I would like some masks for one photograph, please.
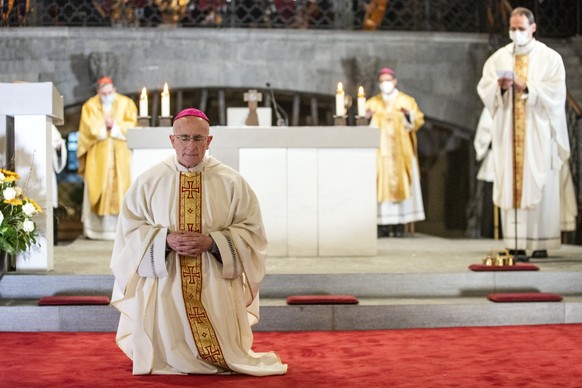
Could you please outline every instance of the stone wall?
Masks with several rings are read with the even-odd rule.
[[[475,127],[482,106],[475,90],[483,63],[488,55],[487,36],[471,34],[296,30],[152,28],[125,29],[119,28],[78,28],[56,27],[52,28],[0,28],[0,82],[25,81],[52,81],[63,94],[66,106],[78,105],[94,94],[95,70],[99,67],[111,67],[119,92],[138,93],[144,85],[151,90],[161,89],[166,81],[173,88],[224,87],[263,88],[268,81],[275,89],[295,91],[333,94],[338,81],[343,81],[348,92],[355,96],[356,87],[361,83],[369,90],[374,87],[375,73],[379,67],[388,66],[396,70],[402,90],[416,97],[425,114],[434,118],[469,128]]]

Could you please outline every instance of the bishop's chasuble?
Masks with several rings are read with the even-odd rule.
[[[565,71],[560,54],[533,38],[527,45],[515,49],[512,43],[498,50],[486,61],[477,90],[486,108],[493,117],[492,138],[492,153],[494,164],[494,179],[493,202],[502,209],[502,225],[506,248],[513,249],[545,250],[560,247],[560,172],[570,153],[565,110],[566,96]],[[511,91],[502,92],[498,84],[497,71],[513,71],[518,79],[526,82],[527,92]]]
[[[259,321],[259,289],[264,276],[267,244],[258,201],[252,189],[236,171],[207,155],[198,166],[188,170],[178,163],[174,155],[139,176],[127,192],[120,217],[110,266],[115,276],[112,303],[121,313],[116,340],[118,345],[133,361],[133,374],[206,374],[241,373],[259,376],[284,374],[287,368],[274,352],[256,353],[251,350],[253,338],[251,325]],[[211,235],[219,248],[222,264],[209,251],[194,257],[182,257],[174,252],[166,253],[166,235],[175,230],[191,230]]]
[[[82,107],[77,154],[79,166],[78,173],[83,178],[85,186],[82,215],[85,235],[90,238],[99,239],[113,239],[120,209],[123,198],[131,182],[130,174],[131,152],[127,145],[126,139],[127,129],[137,126],[137,108],[133,100],[116,92],[114,101],[109,112],[104,111],[99,95],[93,96]],[[111,130],[107,131],[105,124],[105,117],[114,118],[115,124]]]
[[[387,99],[381,93],[366,101],[366,108],[374,113],[369,125],[380,128],[380,146],[377,152],[377,185],[378,225],[387,225],[402,224],[424,220],[425,216],[420,185],[420,178],[417,154],[417,141],[416,132],[424,123],[424,115],[420,110],[414,98],[396,89]],[[408,118],[400,111],[402,107],[410,112]]]

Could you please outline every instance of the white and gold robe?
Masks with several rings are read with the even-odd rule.
[[[267,244],[259,204],[253,191],[246,182],[236,171],[208,156],[189,172],[200,173],[201,189],[200,196],[201,232],[212,236],[220,251],[222,264],[209,252],[204,252],[199,258],[200,271],[196,278],[200,287],[200,295],[184,294],[182,289],[188,267],[182,268],[180,256],[173,251],[166,256],[166,237],[168,232],[178,230],[180,223],[180,192],[185,192],[180,185],[181,173],[188,172],[172,155],[137,178],[128,191],[121,212],[110,266],[115,276],[112,303],[121,313],[117,336],[117,344],[133,361],[133,374],[214,374],[235,372],[259,376],[285,373],[287,368],[274,352],[256,353],[251,350],[253,338],[251,326],[259,320],[259,289],[264,276]],[[199,351],[194,338],[203,338],[190,326],[195,314],[201,318],[198,322],[216,338],[212,352],[220,362],[209,362]],[[199,306],[193,311],[188,298],[198,299]]]
[[[105,111],[99,95],[93,96],[83,104],[79,129],[79,134],[77,154],[79,164],[78,172],[84,181],[84,192],[82,212],[82,218],[84,229],[84,235],[92,239],[99,239],[112,240],[115,236],[117,220],[123,198],[131,182],[130,174],[131,152],[127,145],[126,133],[128,129],[137,126],[137,108],[132,99],[116,92],[115,98],[108,112]],[[105,117],[112,117],[116,123],[108,132],[105,123]]]
[[[503,233],[506,247],[512,249],[543,250],[560,247],[560,214],[559,210],[560,196],[560,170],[569,157],[570,152],[565,111],[566,91],[564,66],[560,54],[534,39],[524,47],[514,50],[514,45],[510,44],[496,51],[485,63],[482,77],[477,88],[479,94],[486,108],[493,117],[492,138],[492,151],[495,171],[493,201],[502,211]],[[528,55],[527,76],[527,91],[525,107],[525,131],[522,188],[519,208],[515,211],[513,193],[513,110],[512,91],[502,93],[498,83],[498,71],[512,71],[514,67],[514,54]]]
[[[369,125],[380,129],[380,146],[377,152],[377,207],[378,211],[377,220],[378,225],[387,225],[404,224],[424,220],[425,216],[420,181],[420,176],[417,153],[417,140],[416,133],[424,123],[424,115],[418,106],[414,98],[396,89],[387,98],[380,94],[372,97],[366,101],[366,108],[374,113]],[[401,111],[403,107],[410,112],[407,119]]]

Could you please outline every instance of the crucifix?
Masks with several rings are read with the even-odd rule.
[[[259,126],[257,111],[258,102],[262,101],[262,94],[257,92],[258,91],[254,89],[250,89],[247,93],[244,93],[244,101],[248,101],[249,113],[245,122],[245,125],[252,126]]]

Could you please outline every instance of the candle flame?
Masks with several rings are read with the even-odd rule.
[[[364,86],[360,86],[358,90],[358,97],[365,97],[365,93],[363,87]]]
[[[141,94],[140,99],[147,99],[147,92],[145,87],[143,87]]]
[[[339,93],[343,92],[343,86],[342,82],[338,82],[337,89],[337,93]]]
[[[169,90],[167,82],[164,84],[163,93],[164,94],[169,94]]]

